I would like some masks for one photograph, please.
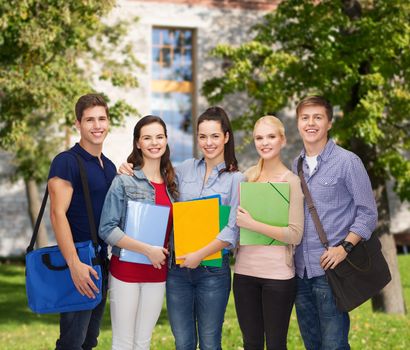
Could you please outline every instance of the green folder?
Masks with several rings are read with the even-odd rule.
[[[219,205],[219,225],[220,231],[228,224],[229,220],[230,210],[230,206],[223,205]],[[218,258],[220,259],[214,259],[210,260],[202,261],[200,265],[203,266],[221,267],[222,265],[222,258]]]
[[[289,184],[285,182],[271,182],[265,183],[245,182],[240,184],[240,206],[248,211],[253,218],[258,221],[269,225],[283,227],[288,226],[289,208],[289,199],[290,191]],[[240,245],[286,245],[287,244],[253,231],[244,228],[240,228]]]

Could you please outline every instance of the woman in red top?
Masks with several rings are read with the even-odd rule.
[[[137,123],[134,130],[133,150],[127,161],[134,164],[133,176],[123,175],[117,175],[106,197],[102,213],[99,234],[112,248],[109,282],[111,319],[113,335],[112,346],[113,350],[149,349],[152,331],[158,319],[162,308],[167,272],[166,262],[168,241],[172,225],[172,202],[177,194],[174,178],[175,174],[169,158],[170,152],[167,143],[167,133],[165,123],[157,116],[146,116]],[[127,205],[128,201],[135,201],[171,207],[167,231],[163,247],[153,246],[132,238],[124,233]],[[148,258],[151,264],[145,264],[122,261],[119,257],[122,248],[143,254]]]

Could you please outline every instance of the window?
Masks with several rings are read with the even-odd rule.
[[[194,33],[192,30],[172,28],[165,28],[160,27],[153,28],[152,39],[152,113],[161,117],[167,125],[168,133],[168,141],[171,151],[171,157],[173,162],[178,163],[193,156],[193,137],[192,133],[193,99],[194,86],[193,79],[193,41]]]

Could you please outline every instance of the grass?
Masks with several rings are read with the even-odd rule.
[[[27,349],[34,350],[53,349],[58,333],[58,315],[41,315],[33,314],[27,307],[24,283],[24,266],[12,264],[1,264],[0,272],[0,350],[19,350]],[[350,342],[353,349],[381,349],[385,350],[396,349],[410,349],[410,316],[389,315],[372,312],[369,301],[351,313],[351,323]],[[228,350],[241,350],[242,346],[240,331],[237,323],[233,300],[231,296],[225,318],[223,330],[223,349]],[[164,307],[154,332],[151,349],[169,350],[174,349],[172,336],[167,319],[166,311]],[[410,255],[405,256],[401,255],[399,259],[399,264],[406,303],[410,304]],[[295,314],[293,312],[288,337],[288,349],[303,349]],[[111,339],[111,331],[109,317],[109,308],[107,308],[100,336],[98,349],[110,349]]]

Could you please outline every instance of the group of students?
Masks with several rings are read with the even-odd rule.
[[[328,135],[332,122],[332,106],[321,96],[308,96],[296,108],[298,129],[304,144],[302,152],[304,175],[310,189],[331,246],[327,251],[322,247],[307,208],[296,171],[296,159],[290,171],[281,160],[281,150],[286,144],[285,130],[281,121],[273,116],[264,116],[255,123],[253,137],[259,161],[242,175],[235,154],[234,137],[228,116],[221,107],[210,107],[197,118],[197,142],[203,158],[186,160],[175,168],[171,165],[166,126],[161,118],[151,115],[141,118],[134,127],[132,152],[120,168],[121,175],[115,176],[115,167],[102,153],[102,145],[108,130],[108,108],[101,96],[90,94],[81,97],[76,106],[76,124],[82,138],[72,149],[57,156],[51,166],[48,185],[50,190],[52,222],[58,243],[70,269],[73,280],[80,293],[92,297],[99,292],[92,281],[93,269],[79,261],[73,242],[86,238],[88,225],[74,152],[78,153],[86,160],[92,200],[102,246],[101,255],[106,260],[107,244],[112,247],[108,278],[112,331],[112,349],[149,349],[152,333],[161,311],[165,292],[169,320],[177,350],[195,350],[198,344],[201,350],[221,350],[222,326],[231,288],[230,252],[235,252],[233,287],[236,311],[245,349],[285,349],[291,311],[295,302],[300,329],[306,349],[348,349],[349,315],[337,310],[323,271],[334,266],[347,257],[344,241],[354,246],[362,239],[368,239],[376,226],[377,212],[369,178],[361,161],[356,155],[336,145]],[[172,202],[185,201],[217,194],[223,204],[231,207],[228,223],[208,245],[186,255],[175,257],[172,226]],[[288,182],[290,187],[288,227],[277,227],[258,222],[239,203],[239,184],[244,181],[255,182]],[[152,246],[127,236],[124,232],[128,201],[138,201],[171,207],[164,247]],[[100,323],[106,299],[94,310],[60,314],[60,335],[55,349],[90,349],[96,346]],[[288,244],[281,246],[239,245],[239,226],[251,230]],[[126,262],[119,259],[121,248],[145,254],[151,265]],[[222,250],[222,267],[204,266],[200,262],[208,256]]]

